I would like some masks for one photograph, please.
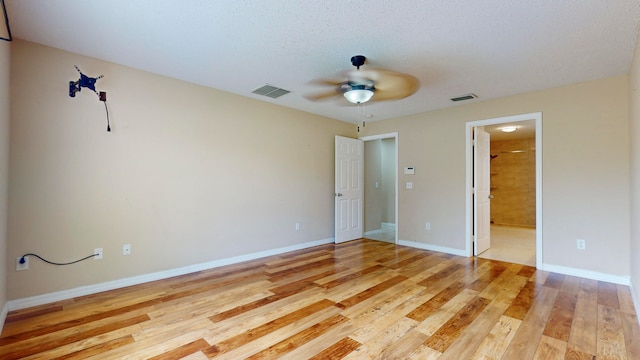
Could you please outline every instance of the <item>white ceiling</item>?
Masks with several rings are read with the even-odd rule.
[[[422,85],[417,93],[403,100],[367,103],[364,112],[374,115],[369,122],[459,105],[448,99],[472,92],[480,97],[473,102],[628,73],[640,23],[640,0],[406,0],[308,0],[215,0],[170,1],[166,0],[5,0],[14,37],[207,86],[236,94],[350,122],[358,119],[357,107],[344,101],[311,102],[304,97],[327,89],[310,83],[314,79],[333,77],[342,71],[351,69],[350,56],[361,54],[367,56],[370,66],[387,68],[414,75]],[[275,85],[293,92],[275,100],[250,93],[264,84]],[[99,69],[82,69],[87,75],[110,74]],[[73,64],[69,64],[71,77],[74,73]],[[65,84],[61,84],[61,91],[67,91]]]

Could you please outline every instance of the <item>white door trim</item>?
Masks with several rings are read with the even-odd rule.
[[[360,137],[359,139],[364,142],[373,140],[393,138],[395,139],[395,162],[396,166],[395,177],[395,225],[396,223],[395,232],[395,243],[398,244],[399,221],[398,212],[398,173],[399,165],[398,161],[399,157],[399,153],[398,151],[399,145],[398,132],[391,132],[382,134]],[[365,209],[367,204],[364,204]]]
[[[532,113],[488,119],[472,121],[466,123],[466,247],[465,251],[468,256],[473,256],[473,240],[472,231],[473,209],[472,193],[473,175],[472,152],[472,129],[477,126],[491,125],[496,124],[529,120],[535,120],[536,162],[536,248],[536,268],[541,269],[543,265],[543,221],[542,210],[543,206],[542,189],[543,185],[542,180],[542,112]]]

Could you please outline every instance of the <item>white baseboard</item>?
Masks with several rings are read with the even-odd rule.
[[[414,241],[402,240],[398,240],[397,244],[400,245],[417,248],[425,250],[440,252],[454,255],[468,257],[467,252],[463,249],[458,249],[446,247],[435,245],[427,244]]]
[[[567,267],[555,265],[543,264],[542,266],[542,270],[567,275],[585,278],[595,280],[613,283],[617,284],[630,286],[631,282],[629,276],[619,276],[603,273],[587,270]]]
[[[587,270],[573,268],[554,265],[543,264],[542,270],[557,273],[601,281],[630,286],[631,284],[629,276],[619,276]],[[427,250],[441,252],[459,256],[468,257],[468,255],[465,250],[463,250],[411,241],[405,240],[399,240],[397,244]],[[632,287],[632,293],[634,296],[634,303],[636,309],[640,309],[640,300]]]
[[[364,236],[372,235],[381,234],[382,230],[380,229],[376,229],[374,230],[368,231],[364,233]]]
[[[4,317],[9,310],[10,311],[41,305],[71,298],[93,294],[101,292],[139,284],[173,277],[195,272],[219,267],[256,259],[327,244],[334,243],[334,238],[325,239],[309,242],[276,249],[269,250],[203,263],[147,274],[122,279],[65,290],[26,298],[8,301],[3,308]]]

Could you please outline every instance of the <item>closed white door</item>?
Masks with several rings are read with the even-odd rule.
[[[478,255],[490,248],[490,145],[490,134],[481,126],[474,129],[474,194],[474,232],[475,246],[474,255]]]
[[[363,184],[364,186],[363,172],[364,150],[363,141],[356,139],[336,136],[335,145],[335,242],[339,243],[360,238],[363,236]]]

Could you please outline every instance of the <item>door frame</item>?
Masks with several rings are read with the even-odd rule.
[[[474,127],[487,125],[491,125],[529,120],[535,120],[536,166],[535,170],[536,182],[536,268],[541,269],[543,264],[543,217],[542,211],[543,207],[542,186],[543,188],[542,175],[542,112],[524,114],[480,120],[470,121],[466,123],[466,240],[466,252],[467,256],[473,256],[473,202],[472,198],[473,192],[473,176],[472,131]]]
[[[395,140],[395,162],[396,166],[395,173],[395,225],[396,223],[395,232],[395,244],[398,244],[399,239],[398,237],[399,229],[398,218],[399,220],[398,211],[398,176],[399,162],[398,164],[399,155],[398,151],[399,147],[399,143],[398,132],[391,132],[382,134],[360,137],[358,138],[364,142],[374,140],[394,138]],[[363,209],[367,209],[366,208],[367,204],[363,202]],[[366,210],[365,210],[361,213],[363,217]],[[362,221],[364,227],[364,217]]]

